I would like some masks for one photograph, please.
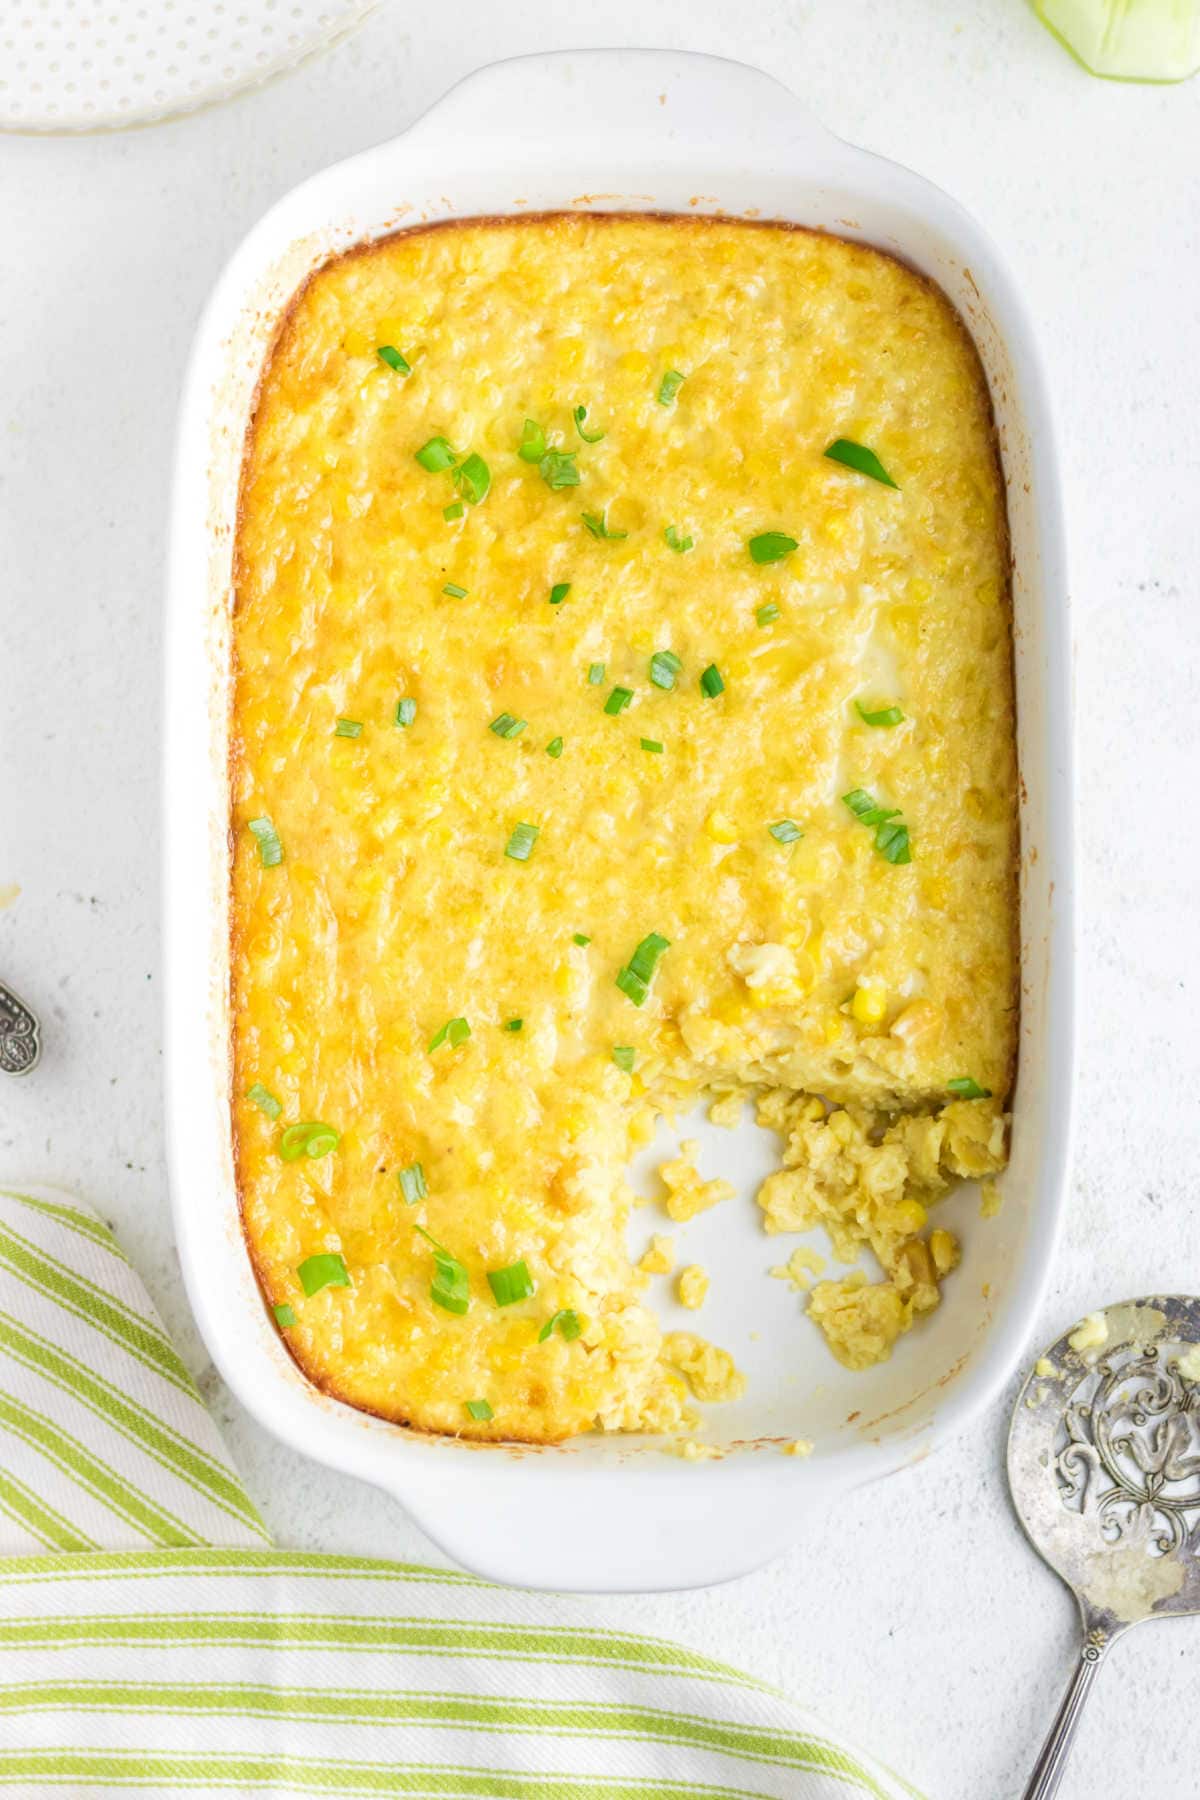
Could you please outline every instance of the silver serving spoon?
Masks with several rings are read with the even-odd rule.
[[[34,1014],[9,988],[0,983],[0,1071],[12,1074],[23,1074],[33,1069],[40,1056],[41,1049],[39,1024]]]
[[[1168,1615],[1200,1612],[1200,1298],[1155,1296],[1112,1306],[1090,1316],[1051,1346],[1035,1366],[1017,1399],[1008,1442],[1008,1475],[1015,1507],[1032,1545],[1076,1594],[1083,1624],[1080,1657],[1023,1799],[1046,1800],[1057,1792],[1085,1701],[1111,1645],[1134,1624]]]

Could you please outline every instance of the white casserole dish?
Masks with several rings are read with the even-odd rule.
[[[184,390],[169,563],[165,821],[167,1094],[175,1229],[190,1300],[215,1363],[248,1410],[293,1448],[392,1491],[436,1542],[468,1567],[505,1582],[567,1589],[667,1589],[720,1581],[767,1562],[845,1489],[919,1459],[974,1417],[995,1394],[1026,1344],[1055,1244],[1065,1187],[1072,1059],[1070,718],[1065,574],[1059,489],[1047,396],[1027,316],[990,239],[953,201],[910,171],[839,142],[811,120],[794,97],[765,74],[713,58],[675,53],[598,51],[518,59],[471,75],[406,134],[318,175],[280,201],[245,239],[220,278],[200,326]],[[751,1375],[744,1400],[712,1411],[703,1437],[728,1451],[721,1460],[689,1463],[665,1455],[660,1442],[594,1436],[557,1448],[475,1446],[422,1436],[349,1409],[312,1389],[285,1352],[259,1295],[242,1238],[233,1170],[229,1103],[227,737],[231,554],[243,440],[256,381],[279,315],[300,282],[327,256],[399,227],[451,217],[579,208],[729,213],[819,226],[893,251],[938,281],[962,312],[980,349],[993,396],[1007,481],[1014,565],[1022,843],[1022,1017],[1012,1156],[999,1217],[982,1222],[973,1189],[951,1197],[941,1217],[961,1221],[965,1256],[939,1311],[900,1343],[891,1362],[859,1376],[838,1369],[785,1284],[763,1278],[791,1244],[765,1238],[753,1204],[720,1207],[688,1227],[686,1257],[722,1268],[701,1324]],[[750,1125],[704,1144],[704,1168],[735,1177],[748,1194],[771,1160],[762,1136]],[[813,1439],[810,1459],[780,1455],[781,1441]]]

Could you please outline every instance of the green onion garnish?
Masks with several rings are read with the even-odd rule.
[[[785,819],[769,825],[768,830],[771,836],[778,842],[785,845],[793,843],[802,838],[803,832],[791,819]]]
[[[395,722],[397,726],[404,728],[410,727],[416,717],[416,702],[414,698],[404,697],[398,701],[395,713]]]
[[[634,1004],[640,1007],[648,996],[650,983],[661,955],[669,946],[669,940],[653,931],[639,943],[629,961],[618,973],[616,984]]]
[[[570,591],[571,584],[567,582],[553,584],[549,596],[549,605],[558,606],[564,602]]]
[[[564,745],[564,739],[560,736],[555,736],[546,746],[546,754],[555,760],[562,756]]]
[[[590,444],[600,441],[606,434],[604,430],[590,432],[584,429],[588,410],[585,405],[578,405],[574,408],[573,415],[576,428],[581,439],[585,442]]]
[[[519,1260],[508,1267],[487,1272],[487,1279],[497,1305],[503,1307],[517,1302],[534,1294],[535,1285],[524,1260]]]
[[[544,1324],[538,1334],[538,1342],[546,1342],[557,1329],[563,1339],[569,1342],[579,1338],[581,1331],[581,1325],[577,1315],[572,1309],[559,1309]]]
[[[824,452],[824,456],[893,489],[898,489],[898,485],[885,470],[877,455],[871,450],[850,440],[838,438]]]
[[[327,1286],[350,1286],[350,1280],[343,1257],[338,1253],[318,1253],[304,1260],[296,1270],[306,1296],[311,1297]]]
[[[676,678],[682,667],[680,659],[672,650],[664,650],[655,653],[650,660],[649,673],[652,684],[665,691],[669,691],[675,687]]]
[[[245,1098],[251,1102],[271,1120],[277,1119],[282,1111],[282,1104],[263,1084],[256,1082],[246,1091]]]
[[[443,508],[443,517],[448,523],[462,518],[465,510],[462,501],[455,501]]]
[[[577,932],[573,936],[573,941],[577,946],[585,947],[591,943],[591,937],[585,934]]]
[[[617,541],[627,538],[628,532],[611,529],[607,524],[607,507],[603,513],[597,514],[584,512],[581,516],[584,524],[594,538]]]
[[[565,452],[550,447],[541,458],[538,465],[540,473],[547,486],[553,490],[557,490],[580,485],[581,473],[575,463],[576,452]]]
[[[605,677],[606,665],[602,662],[594,662],[589,665],[587,680],[590,685],[598,685],[602,683]]]
[[[634,1068],[636,1057],[635,1047],[630,1046],[613,1046],[612,1051],[612,1061],[625,1072],[632,1072]]]
[[[606,700],[603,711],[608,715],[617,716],[631,703],[633,696],[633,691],[623,686],[615,686]]]
[[[758,608],[755,615],[758,627],[764,627],[778,620],[780,616],[779,606],[773,600]]]
[[[748,540],[748,550],[753,561],[760,565],[773,563],[782,560],[798,548],[798,541],[781,532],[770,531],[758,535]]]
[[[908,828],[899,818],[899,809],[881,808],[871,795],[862,789],[857,789],[842,797],[844,803],[861,823],[875,831],[875,848],[894,866],[911,863],[911,851]]]
[[[453,467],[457,459],[457,454],[444,436],[435,436],[426,442],[415,454],[417,462],[429,472],[442,472]]]
[[[947,1081],[947,1090],[960,1099],[971,1100],[991,1098],[991,1090],[984,1088],[972,1076],[961,1076]]]
[[[877,711],[869,711],[864,708],[861,702],[856,700],[856,709],[861,719],[869,726],[887,728],[893,727],[904,721],[905,715],[899,706],[891,706]]]
[[[659,404],[665,406],[671,405],[685,379],[684,375],[674,369],[668,369],[662,376],[656,397]]]
[[[482,1422],[490,1422],[494,1416],[493,1409],[485,1397],[464,1402],[466,1413],[474,1420]]]
[[[471,1033],[469,1024],[465,1017],[460,1016],[447,1021],[429,1042],[428,1049],[430,1054],[447,1041],[452,1049],[458,1047],[470,1037]]]
[[[410,365],[402,354],[394,347],[390,345],[384,345],[377,348],[377,356],[391,368],[398,373],[406,375],[411,372]]]
[[[539,827],[520,821],[513,829],[505,849],[505,857],[522,862],[528,861],[539,833]]]
[[[338,718],[335,727],[335,736],[343,738],[356,739],[361,736],[363,728],[362,722],[346,718]]]
[[[321,1121],[305,1121],[287,1127],[281,1135],[278,1148],[282,1159],[289,1162],[299,1160],[302,1155],[313,1160],[321,1159],[335,1149],[340,1141],[340,1134],[337,1129]]]
[[[398,1171],[398,1180],[405,1203],[411,1206],[426,1198],[428,1191],[423,1165],[417,1161]]]
[[[662,754],[664,751],[664,746],[662,742],[643,737],[640,740],[640,746],[645,752],[656,754]]]
[[[261,866],[267,868],[276,866],[283,861],[283,851],[280,839],[269,817],[263,816],[248,821],[248,828],[254,836],[257,843]]]
[[[700,677],[700,687],[706,697],[716,697],[724,691],[725,685],[716,664],[710,664],[702,673]]]
[[[547,443],[544,430],[536,421],[527,418],[524,423],[521,440],[517,452],[521,459],[531,463],[539,463],[547,451]]]
[[[480,504],[490,490],[491,478],[488,465],[477,453],[471,452],[454,471],[453,479],[456,492],[471,506]]]
[[[665,540],[670,548],[677,553],[681,554],[691,551],[694,547],[694,540],[690,535],[681,537],[675,525],[670,525],[665,528],[664,534]]]
[[[468,596],[468,590],[452,583],[446,583],[441,591],[444,596],[456,599],[461,599]]]
[[[469,1279],[465,1266],[439,1243],[419,1224],[413,1228],[431,1245],[434,1253],[435,1272],[430,1292],[432,1301],[443,1309],[460,1316],[467,1312],[470,1300]]]
[[[297,1316],[291,1305],[286,1303],[274,1305],[272,1309],[277,1323],[282,1329],[297,1325]]]
[[[501,737],[507,739],[513,738],[526,728],[527,721],[516,717],[507,712],[503,712],[489,724],[489,730]]]
[[[514,1033],[522,1031],[524,1020],[521,1018],[511,1018],[504,1023],[503,1030]]]

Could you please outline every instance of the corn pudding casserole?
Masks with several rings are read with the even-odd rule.
[[[647,1295],[656,1273],[696,1313],[721,1273],[688,1265],[686,1222],[734,1192],[701,1172],[689,1143],[661,1169],[665,1233],[636,1266],[626,1251],[630,1159],[655,1127],[703,1098],[730,1124],[750,1097],[781,1153],[757,1197],[767,1233],[809,1234],[851,1272],[832,1275],[811,1245],[781,1268],[841,1362],[865,1368],[935,1305],[960,1250],[928,1211],[953,1184],[1003,1167],[1016,1026],[1016,790],[1006,518],[988,395],[974,346],[941,290],[880,251],[792,227],[715,219],[558,214],[413,229],[320,267],[295,300],[268,356],[248,443],[236,550],[231,788],[235,1150],[245,1230],[259,1279],[292,1355],[317,1385],[359,1407],[436,1432],[548,1442],[594,1428],[676,1432],[695,1423],[692,1403],[736,1396],[743,1381],[729,1353],[692,1330],[664,1334]]]

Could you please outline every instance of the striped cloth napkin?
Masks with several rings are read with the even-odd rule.
[[[141,1283],[98,1218],[56,1192],[0,1190],[0,1582],[0,1789],[34,1797],[52,1793],[395,1796],[429,1800],[828,1800],[861,1794],[894,1800],[916,1793],[869,1758],[832,1742],[781,1694],[737,1671],[665,1641],[594,1626],[584,1600],[501,1589],[458,1572],[277,1550],[227,1458],[195,1385],[163,1330]]]

